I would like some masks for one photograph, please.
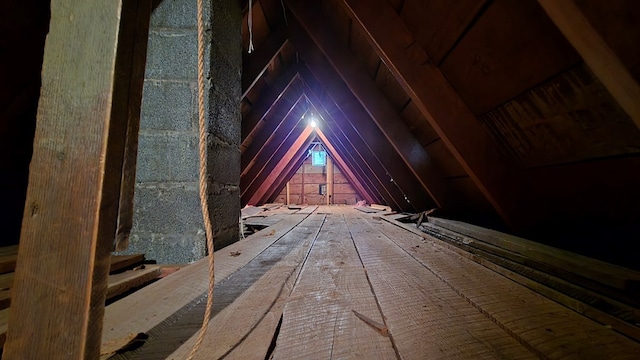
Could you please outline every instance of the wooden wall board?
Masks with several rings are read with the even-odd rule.
[[[317,7],[318,1],[314,3],[309,3],[308,6],[314,6],[316,11],[320,11],[327,16],[328,24],[335,32],[337,36],[333,40],[343,46],[349,46],[351,27],[351,20],[338,4],[338,0],[322,0],[321,9]]]
[[[479,118],[485,128],[506,155],[515,160],[522,169],[627,154],[640,153],[640,131],[602,85],[583,63],[558,75]]]
[[[18,245],[11,245],[13,246],[0,247],[0,274],[11,272],[15,270],[16,263],[18,252]]]
[[[306,260],[308,252],[323,224],[325,215],[311,215],[290,232],[288,236],[296,239],[299,243],[293,250],[264,274],[241,295],[216,315],[212,319],[205,339],[195,359],[217,359],[223,357],[238,359],[246,358],[249,354],[259,354],[255,358],[265,358],[271,345],[271,341],[284,307],[284,303],[290,295],[294,283],[303,264]],[[190,338],[179,348],[168,357],[168,359],[184,359],[189,353],[194,345],[197,333]]]
[[[385,221],[371,219],[370,223],[415,259],[462,298],[494,323],[501,327],[512,337],[539,357],[546,358],[574,357],[579,358],[591,357],[596,358],[605,358],[614,353],[621,359],[632,359],[640,350],[640,344],[629,339],[603,326],[496,273],[437,244],[438,240],[425,243],[420,236],[409,234],[404,230]],[[526,312],[519,311],[526,308]]]
[[[379,323],[384,321],[380,312],[346,225],[341,214],[328,215],[326,222],[312,247],[284,309],[281,329],[276,340],[276,345],[273,357],[277,359],[340,358],[356,357],[370,359],[386,359],[396,357],[389,338],[382,335],[369,325],[355,316],[353,310]],[[336,211],[343,210],[337,207]]]
[[[417,40],[435,64],[439,64],[445,57],[465,30],[487,2],[487,0],[468,0],[451,2],[447,0],[428,1],[418,0],[405,0],[400,15]]]
[[[399,247],[385,234],[365,221],[365,215],[352,210],[345,215],[346,222],[363,264],[400,358],[487,358],[502,357],[512,359],[534,359],[534,355],[468,302],[447,284],[413,258],[406,250]],[[420,240],[419,236],[408,234],[412,238]],[[402,294],[402,302],[398,298],[398,294]],[[405,230],[396,228],[406,234]]]
[[[439,68],[451,83],[473,113],[480,116],[543,81],[580,62],[578,55],[534,0],[495,0],[453,50]]]

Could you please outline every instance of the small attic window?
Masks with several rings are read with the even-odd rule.
[[[312,166],[325,166],[326,164],[326,152],[322,150],[320,151],[312,151]]]

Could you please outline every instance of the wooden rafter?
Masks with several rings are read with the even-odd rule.
[[[275,179],[283,172],[287,165],[291,163],[297,152],[306,144],[308,145],[313,139],[313,128],[307,125],[299,132],[292,133],[283,141],[282,145],[277,152],[278,156],[271,159],[267,165],[260,180],[254,190],[249,192],[250,196],[243,196],[243,200],[247,198],[245,204],[256,204],[262,199],[266,193],[274,184]]]
[[[294,120],[288,118],[294,109],[300,102],[305,100],[302,95],[301,87],[297,86],[287,90],[275,106],[274,109],[265,120],[260,132],[258,132],[251,142],[242,153],[241,160],[241,174],[244,175],[250,170],[256,159],[260,154],[264,148],[275,136],[281,126],[287,126],[284,121],[288,119],[290,125]]]
[[[326,92],[331,101],[323,104],[329,111],[329,107],[335,108],[330,111],[335,119],[342,118],[339,122],[346,135],[351,139],[353,134],[358,134],[352,138],[356,141],[360,137],[363,145],[354,144],[356,149],[367,147],[374,154],[384,169],[383,172],[377,173],[379,177],[389,176],[384,182],[393,180],[394,184],[390,184],[391,187],[397,187],[402,194],[397,198],[400,203],[406,203],[404,193],[408,201],[417,210],[434,207],[435,203],[421,185],[405,162],[347,87],[324,56],[302,30],[300,31],[292,31],[291,39],[316,80]]]
[[[283,72],[269,89],[265,92],[257,103],[253,107],[252,111],[243,118],[241,128],[242,149],[246,148],[246,141],[254,136],[256,128],[259,122],[265,119],[278,101],[281,96],[288,88],[292,86],[297,76],[296,68],[292,66]]]
[[[428,121],[485,197],[505,222],[514,229],[525,227],[532,218],[522,213],[529,207],[523,205],[523,199],[528,193],[523,187],[525,182],[513,173],[511,166],[471,112],[436,66],[428,58],[421,46],[415,43],[413,36],[392,7],[385,0],[342,0],[342,4],[356,25],[362,28],[369,41]]]
[[[350,163],[351,167],[360,177],[362,182],[367,184],[386,201],[383,201],[396,209],[403,209],[408,211],[417,209],[407,207],[406,200],[400,203],[395,200],[403,198],[402,194],[397,187],[388,181],[389,179],[386,171],[375,156],[355,131],[349,126],[340,126],[339,123],[346,123],[346,120],[338,121],[334,120],[334,115],[340,117],[341,113],[335,111],[333,116],[326,108],[323,101],[316,95],[315,91],[310,88],[305,82],[305,93],[314,107],[315,107],[327,125],[327,129],[324,134],[332,139],[332,143],[340,149],[344,155],[344,158]],[[346,136],[345,130],[348,134],[351,129],[351,136]],[[311,75],[302,76],[308,79]],[[382,175],[386,175],[386,180]],[[322,97],[326,99],[326,95]]]
[[[286,31],[286,27],[282,26],[274,32],[272,32],[269,36],[260,46],[256,51],[249,55],[244,55],[243,60],[242,85],[242,99],[246,96],[258,80],[288,42]]]
[[[301,29],[309,35],[317,47],[326,57],[332,67],[342,80],[342,89],[333,89],[331,93],[339,92],[341,96],[352,96],[360,106],[353,106],[353,112],[364,112],[357,117],[368,114],[419,182],[420,186],[427,191],[435,203],[442,208],[447,203],[448,188],[444,180],[442,172],[408,128],[385,96],[380,93],[374,82],[360,65],[357,59],[344,47],[334,40],[335,36],[328,31],[320,12],[312,6],[318,3],[298,0],[286,0]],[[294,26],[292,33],[301,31]]]
[[[261,144],[261,151],[250,160],[253,165],[241,174],[240,183],[242,195],[246,195],[251,193],[252,189],[256,189],[253,185],[262,181],[261,174],[271,171],[268,166],[273,158],[277,158],[276,154],[282,147],[286,147],[285,143],[292,133],[301,131],[302,116],[306,111],[308,107],[308,103],[301,101],[302,95],[295,104],[287,113],[283,120],[279,121],[281,124],[273,134],[266,134],[270,137],[263,146]]]
[[[539,3],[556,26],[581,56],[584,61],[607,89],[636,125],[640,129],[640,86],[622,62],[596,30],[592,26],[573,0],[538,0]]]

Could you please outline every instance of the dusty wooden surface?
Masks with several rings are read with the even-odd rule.
[[[277,214],[284,218],[275,224],[217,253],[217,263],[222,262],[218,279],[220,308],[213,317],[208,337],[198,359],[239,358],[305,359],[312,358],[421,359],[428,358],[451,359],[556,359],[565,358],[598,359],[604,358],[635,359],[640,350],[640,344],[514,281],[513,274],[476,262],[476,258],[424,233],[419,235],[390,222],[399,217],[384,211],[365,213],[348,206],[315,206],[296,209],[297,214]],[[173,330],[170,322],[159,327],[165,330],[152,333],[174,352],[164,357],[183,360],[197,335],[183,329],[184,321],[192,321],[196,326],[201,319],[175,317],[179,298],[193,298],[175,284],[203,282],[206,270],[198,263],[139,291],[138,300],[146,298],[145,309],[129,307],[135,303],[125,298],[122,306],[112,308],[111,317],[120,321],[121,337],[143,330],[141,326],[127,327],[125,313],[131,321],[161,321],[170,315],[177,326]],[[222,283],[244,276],[245,268],[254,268],[246,279],[253,278],[244,290],[229,303]],[[273,264],[260,271],[266,252],[280,252],[284,245],[289,249],[272,260]],[[144,359],[153,357],[134,353],[117,355],[114,359]],[[157,306],[153,299],[170,290],[171,301],[161,300]],[[237,259],[232,270],[223,264],[232,259]],[[203,293],[206,287],[202,283],[199,289],[188,294]]]

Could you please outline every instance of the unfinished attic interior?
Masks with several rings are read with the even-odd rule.
[[[2,242],[0,249],[0,342],[3,359],[636,359],[640,357],[640,264],[635,244],[640,238],[640,3],[628,0],[120,0],[6,0],[0,3],[0,178]]]

